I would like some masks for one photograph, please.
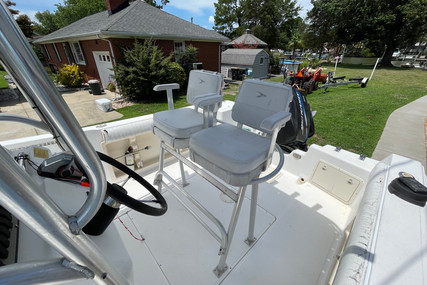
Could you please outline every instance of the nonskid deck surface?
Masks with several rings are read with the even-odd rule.
[[[171,193],[173,187],[170,183],[163,193],[169,205],[167,214],[160,217],[152,217],[140,214],[134,211],[121,211],[120,220],[116,219],[115,224],[133,261],[134,280],[143,280],[150,284],[277,284],[285,282],[289,284],[313,284],[326,282],[329,269],[336,259],[334,255],[335,249],[341,245],[343,232],[348,222],[349,207],[341,203],[309,183],[300,184],[297,177],[287,172],[282,172],[274,182],[260,184],[255,231],[257,242],[250,247],[244,242],[247,236],[249,215],[250,189],[246,194],[227,264],[231,268],[218,278],[214,275],[213,270],[218,262],[219,243],[177,200]],[[195,173],[187,170],[189,186],[184,188],[217,217],[227,228],[234,203],[227,202],[218,190]],[[180,183],[178,164],[166,167],[166,171]],[[151,182],[155,174],[149,174],[146,179]],[[194,206],[187,202],[191,209],[196,212]]]

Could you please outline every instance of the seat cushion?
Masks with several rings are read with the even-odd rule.
[[[270,140],[264,137],[249,132],[228,124],[223,124],[200,131],[191,136],[189,145],[191,157],[199,156],[203,158],[201,161],[206,161],[208,165],[202,165],[206,163],[201,162],[201,165],[209,170],[214,168],[212,164],[227,172],[235,174],[242,174],[251,173],[256,169],[263,165],[267,159],[270,144]],[[221,176],[220,172],[215,174]],[[198,161],[194,161],[200,164]]]
[[[158,112],[153,115],[153,126],[156,127],[165,133],[175,138],[188,138],[194,133],[202,130],[203,126],[203,115],[193,109],[187,108],[181,108],[179,109],[169,110]]]

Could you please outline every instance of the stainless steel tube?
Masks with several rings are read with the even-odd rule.
[[[59,254],[81,266],[88,267],[95,275],[95,280],[100,284],[115,284],[117,285],[128,284],[127,280],[110,264],[95,243],[94,243],[83,233],[79,235],[74,235],[68,228],[68,218],[39,185],[15,162],[4,148],[0,145],[0,178],[0,200],[2,205],[18,219],[24,222],[31,230],[39,235],[39,237],[56,249]],[[3,270],[7,270],[7,266]]]
[[[76,270],[71,267],[65,267],[60,258],[56,260],[48,261],[38,261],[30,263],[24,263],[16,264],[0,267],[0,284],[18,284],[22,285],[29,284],[45,284],[50,283],[75,281],[89,278],[90,276],[81,271]]]
[[[84,169],[91,183],[91,190],[85,203],[71,219],[70,226],[71,231],[78,234],[83,226],[87,224],[96,213],[104,199],[106,188],[106,184],[105,175],[100,161],[93,148],[85,136],[79,124],[62,97],[49,77],[38,59],[3,1],[0,1],[0,59],[4,67],[8,73],[13,79],[22,93],[33,107],[39,114],[44,122],[51,128],[55,136],[59,135],[74,154],[77,160]]]

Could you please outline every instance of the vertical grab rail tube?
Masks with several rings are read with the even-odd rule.
[[[24,221],[29,228],[40,236],[45,242],[49,244],[68,260],[88,269],[89,275],[85,278],[92,278],[98,284],[126,285],[128,282],[108,261],[102,254],[96,244],[83,233],[79,235],[74,235],[68,228],[68,222],[67,217],[59,207],[55,204],[41,187],[11,158],[9,153],[0,145],[0,178],[0,199],[5,207],[16,216],[19,220]],[[15,271],[17,269],[7,265],[0,268],[0,284],[13,284],[12,280],[8,279],[10,272],[21,273],[22,276],[16,276],[17,279],[22,280],[26,278],[25,276],[38,276],[42,279],[36,281],[52,281],[56,275],[57,280],[61,280],[66,276],[59,276],[54,272],[50,272],[44,276],[41,275],[44,269],[37,262],[32,266],[28,266],[24,269]],[[80,274],[74,274],[64,266],[63,271],[70,271],[71,277],[76,278],[81,278]],[[26,280],[26,284],[31,283],[31,280]],[[92,271],[93,276],[89,276]]]
[[[99,284],[112,284],[117,285],[128,284],[127,280],[108,262],[99,249],[81,230],[94,216],[103,202],[106,191],[106,183],[105,174],[98,156],[84,134],[80,126],[29,45],[16,22],[3,1],[0,1],[0,62],[15,82],[20,90],[51,131],[55,138],[60,137],[74,154],[77,160],[84,169],[91,183],[91,189],[87,199],[81,208],[71,217],[67,216],[52,200],[10,156],[6,150],[0,146],[0,197],[2,204],[19,219],[25,221],[30,228],[68,260],[88,269],[88,273],[93,272],[93,280]],[[38,274],[40,266],[30,267],[29,272]],[[9,271],[6,265],[0,270],[4,273]]]
[[[0,1],[0,61],[10,76],[12,76],[20,90],[32,106],[50,128],[55,136],[59,135],[74,154],[77,160],[85,170],[91,184],[91,190],[85,203],[77,212],[74,216],[69,217],[69,226],[71,231],[75,234],[79,234],[81,230],[91,219],[96,213],[103,201],[106,191],[106,180],[102,165],[98,157],[93,148],[85,136],[79,124],[53,83],[49,78],[46,72],[22,33],[19,27],[3,2],[4,1]]]

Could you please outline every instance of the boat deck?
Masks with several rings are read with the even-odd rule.
[[[214,275],[213,270],[218,262],[219,243],[182,205],[172,194],[172,191],[195,212],[199,211],[182,196],[172,184],[168,184],[163,193],[169,205],[168,212],[160,217],[147,216],[128,209],[122,209],[114,224],[133,262],[134,280],[144,280],[149,284],[279,284],[285,281],[289,284],[324,284],[329,278],[331,265],[337,262],[337,253],[342,245],[345,230],[351,221],[351,208],[308,182],[302,185],[300,177],[283,170],[270,182],[260,184],[255,230],[256,242],[250,247],[244,241],[247,236],[249,220],[250,190],[247,191],[227,262],[230,268],[219,279]],[[217,189],[191,170],[186,170],[189,184],[185,189],[219,219],[227,229],[234,204],[227,200]],[[180,178],[178,163],[167,166],[166,171],[179,182]],[[126,188],[135,190],[135,182],[130,181]],[[153,172],[145,178],[151,182],[155,177]]]

